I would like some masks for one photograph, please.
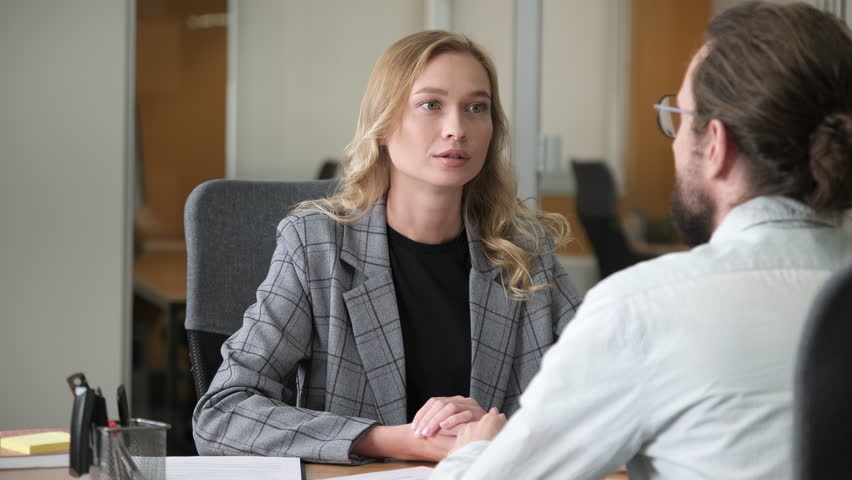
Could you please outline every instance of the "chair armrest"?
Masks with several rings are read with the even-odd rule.
[[[222,345],[229,336],[222,334],[188,329],[186,330],[191,364],[191,370],[195,384],[197,397],[200,398],[207,390],[212,380],[222,361],[220,350]]]

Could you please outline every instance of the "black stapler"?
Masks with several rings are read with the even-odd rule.
[[[76,373],[68,376],[67,381],[74,397],[70,429],[71,438],[69,456],[69,472],[72,477],[79,477],[89,472],[92,461],[92,456],[95,446],[94,426],[107,426],[107,416],[105,398],[89,387],[84,374]]]

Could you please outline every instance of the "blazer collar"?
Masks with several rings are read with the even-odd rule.
[[[390,269],[389,252],[387,238],[386,200],[382,198],[371,208],[369,212],[357,221],[351,224],[344,225],[340,258],[369,278],[384,273]]]

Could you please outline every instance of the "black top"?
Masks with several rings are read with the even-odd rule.
[[[432,397],[461,395],[469,397],[471,353],[469,290],[469,277],[470,265],[468,245],[465,231],[449,242],[435,245],[419,243],[406,237],[387,226],[388,242],[391,267],[401,321],[405,354],[408,421],[410,421],[427,400]]]

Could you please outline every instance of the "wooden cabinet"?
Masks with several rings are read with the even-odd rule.
[[[631,5],[630,77],[627,134],[626,173],[626,202],[629,209],[638,211],[651,218],[667,217],[674,180],[674,163],[670,139],[662,135],[658,130],[652,105],[664,94],[677,92],[692,56],[703,43],[704,31],[711,15],[712,5],[711,0],[633,0]]]

